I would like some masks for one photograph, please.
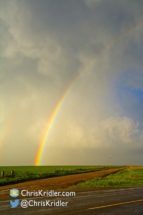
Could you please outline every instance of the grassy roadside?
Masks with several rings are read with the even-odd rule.
[[[71,187],[74,188],[83,188],[100,187],[124,187],[139,186],[143,186],[143,168],[128,168],[130,169],[123,170],[114,174],[109,175],[105,177],[90,179],[92,180],[88,180],[82,183],[80,183],[74,186]]]
[[[8,166],[10,167],[0,167],[0,172],[3,171],[4,171],[4,176],[2,177],[0,177],[0,186],[22,182],[38,179],[40,179],[54,177],[67,175],[84,173],[97,171],[102,170],[104,170],[112,168],[117,168],[114,166],[72,166],[40,166],[36,167],[34,166],[12,167]],[[12,170],[14,171],[14,175],[10,175],[10,171]]]

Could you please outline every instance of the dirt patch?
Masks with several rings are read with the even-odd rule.
[[[12,188],[18,188],[19,190],[26,189],[29,191],[35,190],[44,190],[42,191],[49,190],[59,190],[67,188],[70,186],[75,185],[84,181],[92,179],[96,177],[104,177],[110,174],[113,174],[126,168],[128,168],[126,167],[124,168],[116,168],[112,169],[104,170],[88,173],[76,174],[72,175],[62,176],[44,179],[41,179],[32,181],[24,182],[16,184],[3,186],[0,187],[0,200],[7,199],[9,199],[9,190]]]

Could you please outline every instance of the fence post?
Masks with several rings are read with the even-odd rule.
[[[1,171],[1,177],[4,177],[4,171]]]
[[[11,171],[11,176],[15,175],[14,174],[14,171],[12,169]]]

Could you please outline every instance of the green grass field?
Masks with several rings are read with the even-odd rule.
[[[96,178],[89,180],[86,181],[82,183],[80,183],[72,187],[82,188],[87,187],[85,188],[98,187],[124,187],[139,186],[143,186],[143,168],[128,168],[130,169],[123,170],[115,174],[112,174],[105,177],[100,178]]]
[[[8,184],[12,184],[36,179],[46,178],[59,176],[72,174],[76,174],[88,172],[103,170],[111,168],[118,167],[116,166],[75,166],[1,166],[0,169],[0,174],[3,170],[4,172],[4,177],[1,177],[0,175],[0,186]],[[14,171],[14,175],[12,176],[11,177],[10,173],[12,169]]]

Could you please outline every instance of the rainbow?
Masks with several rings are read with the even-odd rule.
[[[73,87],[79,79],[95,61],[97,58],[108,50],[114,45],[126,36],[138,29],[143,25],[143,22],[141,22],[136,25],[130,28],[122,34],[120,35],[119,36],[104,47],[94,56],[89,60],[87,64],[82,67],[75,77],[70,83],[69,85],[64,92],[60,98],[52,112],[50,117],[48,120],[47,125],[44,132],[43,136],[40,142],[36,156],[35,163],[34,163],[36,166],[41,164],[41,161],[45,145],[46,145],[48,137],[53,124],[54,124],[56,117],[62,105],[70,91],[71,91]]]

